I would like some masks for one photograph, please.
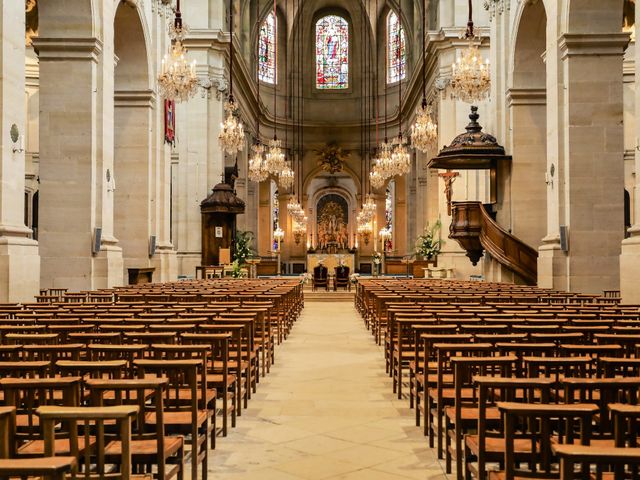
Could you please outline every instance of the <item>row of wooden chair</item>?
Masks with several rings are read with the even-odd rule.
[[[56,298],[39,298],[35,304],[0,304],[0,402],[11,410],[5,451],[0,447],[0,458],[0,476],[45,474],[58,479],[69,473],[84,478],[103,478],[113,468],[121,478],[184,478],[186,463],[191,462],[190,478],[206,478],[209,447],[214,448],[217,435],[226,435],[256,390],[260,377],[266,375],[275,359],[275,345],[286,339],[303,306],[302,287],[296,282],[278,280],[253,282],[224,280],[151,285],[96,292],[57,292]],[[30,470],[25,458],[34,461]],[[3,431],[0,411],[0,436]]]
[[[434,290],[439,298],[434,303],[429,282],[418,282],[410,300],[395,293],[397,285],[393,280],[370,282],[358,281],[356,305],[368,325],[384,342],[387,371],[392,378],[394,391],[402,398],[403,371],[409,371],[409,401],[416,414],[416,424],[422,426],[431,446],[445,462],[447,473],[452,473],[454,463],[456,478],[501,479],[530,478],[591,478],[591,473],[623,479],[637,477],[637,420],[640,415],[637,398],[640,391],[640,320],[637,306],[625,307],[582,297],[576,302],[552,303],[546,302],[523,302],[523,298],[540,294],[539,289],[500,287],[503,292],[491,292],[491,285],[477,284],[467,290],[463,282],[450,282],[451,289],[458,290],[447,302],[443,297],[441,282],[435,282]],[[625,317],[606,318],[607,312],[613,311]],[[489,296],[501,300],[493,305],[486,303]],[[460,301],[464,295],[475,299],[475,303]]]

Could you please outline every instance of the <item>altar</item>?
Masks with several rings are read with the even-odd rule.
[[[335,270],[334,270],[341,262],[350,269],[350,273],[354,273],[355,257],[353,254],[322,254],[317,253],[313,254],[307,254],[307,272],[312,273],[314,268],[320,263],[327,267],[329,274],[333,274]]]

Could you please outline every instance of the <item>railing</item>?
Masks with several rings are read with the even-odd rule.
[[[537,262],[538,252],[505,230],[493,220],[481,202],[452,202],[452,223],[450,229],[450,238],[454,239],[467,251],[467,255],[475,266],[485,250],[503,266],[519,275],[526,283],[534,285],[537,283]]]

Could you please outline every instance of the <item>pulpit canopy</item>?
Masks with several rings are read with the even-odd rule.
[[[213,189],[211,193],[206,199],[201,202],[201,213],[223,213],[242,214],[245,210],[245,202],[239,198],[238,198],[231,185],[224,183],[218,183]]]

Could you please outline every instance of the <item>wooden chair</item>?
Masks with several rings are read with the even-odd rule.
[[[479,375],[497,377],[510,377],[517,360],[516,356],[504,356],[478,357],[470,356],[468,357],[451,357],[450,361],[453,367],[455,395],[453,406],[445,406],[445,447],[446,473],[450,475],[452,460],[455,460],[457,478],[462,478],[463,472],[462,463],[463,449],[463,435],[478,426],[478,399],[476,389],[477,384],[473,381],[473,377]],[[487,420],[495,420],[499,418],[497,408],[486,410]]]
[[[597,405],[591,404],[534,404],[503,402],[498,402],[497,406],[504,417],[504,440],[505,444],[504,465],[504,471],[490,472],[489,480],[514,480],[518,478],[557,478],[557,473],[552,470],[554,462],[552,448],[552,431],[558,432],[558,443],[567,444],[573,444],[577,434],[580,445],[589,445],[593,418],[598,411]],[[529,446],[527,453],[517,457],[515,445],[518,440],[526,442]],[[520,468],[527,464],[527,469]]]
[[[184,471],[184,440],[182,436],[169,436],[165,434],[165,418],[164,397],[168,383],[166,379],[152,378],[142,379],[88,379],[86,383],[91,395],[91,402],[95,407],[113,406],[132,406],[136,408],[135,422],[130,431],[129,445],[125,447],[124,440],[114,439],[106,448],[107,458],[116,457],[124,452],[125,448],[129,450],[130,462],[138,470],[156,465],[159,479],[181,478]]]
[[[37,410],[42,426],[44,439],[45,455],[50,456],[55,455],[56,445],[56,425],[61,423],[69,425],[71,456],[76,458],[78,464],[83,470],[82,477],[86,479],[102,479],[111,471],[110,464],[115,463],[119,468],[119,474],[112,477],[124,480],[133,479],[131,457],[131,429],[132,421],[139,409],[135,406],[92,407],[67,407],[45,406]],[[115,422],[116,435],[117,441],[121,445],[117,458],[111,453],[113,442],[105,427],[108,422]],[[82,443],[83,433],[92,430],[96,432],[95,449],[86,449],[81,447]],[[146,476],[136,478],[150,478]]]
[[[640,465],[640,448],[608,448],[604,449],[600,447],[577,445],[558,444],[552,447],[560,462],[560,480],[572,480],[576,478],[575,473],[575,465],[581,465],[584,470],[590,469],[591,466],[595,467],[595,473],[592,475],[584,475],[580,478],[590,478],[596,480],[611,479],[620,480],[624,480],[628,478],[638,478],[625,475],[624,470],[625,466],[632,468],[636,471]],[[613,467],[616,469],[616,473],[612,475],[603,474],[603,469]]]
[[[38,407],[47,405],[66,406],[80,406],[80,377],[66,377],[62,378],[7,378],[0,380],[0,387],[4,394],[5,405],[13,407],[16,411],[14,426],[16,446],[12,449],[18,456],[27,457],[36,457],[44,454],[44,444],[36,411]],[[60,440],[56,447],[58,454],[70,453],[68,441]]]
[[[164,405],[164,423],[172,428],[173,433],[190,435],[192,444],[191,457],[191,466],[192,478],[207,479],[208,451],[208,426],[209,414],[206,403],[207,396],[205,364],[200,360],[136,360],[134,363],[138,370],[139,378],[144,378],[148,374],[168,379],[169,383],[165,394]],[[198,464],[202,465],[201,476],[198,476]],[[156,415],[155,422],[159,421]],[[150,422],[154,421],[153,417]]]
[[[316,290],[320,287],[324,287],[328,291],[328,268],[322,265],[318,265],[313,269],[312,286],[312,290]]]
[[[351,290],[350,273],[350,268],[347,266],[335,266],[334,288],[335,292],[340,287],[344,288],[349,291]]]

